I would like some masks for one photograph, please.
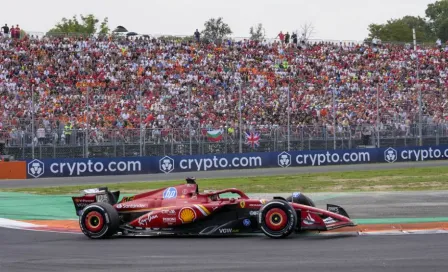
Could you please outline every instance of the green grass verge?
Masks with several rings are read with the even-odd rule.
[[[448,167],[429,167],[427,168],[409,168],[389,170],[362,171],[319,173],[292,175],[266,176],[235,178],[203,179],[198,181],[201,190],[213,190],[227,188],[238,188],[246,192],[254,193],[287,192],[299,191],[306,192],[339,192],[372,191],[406,191],[429,190],[448,190]],[[134,193],[146,190],[184,183],[183,179],[178,181],[117,183],[111,184],[95,184],[74,186],[4,189],[0,191],[13,192],[20,192],[40,194],[78,194],[81,189],[92,188],[106,185],[113,190],[119,190],[123,193]]]

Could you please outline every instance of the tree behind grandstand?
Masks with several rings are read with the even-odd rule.
[[[87,34],[89,35],[97,33],[102,34],[107,34],[111,31],[108,25],[108,18],[106,17],[101,23],[99,27],[96,25],[101,21],[92,14],[88,14],[87,16],[80,15],[81,19],[80,22],[75,14],[71,19],[64,18],[50,30],[46,33],[52,35],[72,33]]]
[[[256,41],[261,41],[264,39],[265,35],[265,29],[264,29],[262,24],[261,23],[257,25],[255,29],[253,26],[251,27],[249,32],[251,36],[250,39]]]
[[[203,39],[211,41],[221,41],[229,35],[233,33],[228,24],[224,23],[222,17],[217,18],[219,19],[212,18],[205,22],[204,25],[205,29],[202,32]]]
[[[443,42],[448,41],[448,0],[441,0],[431,4],[429,4],[425,12],[426,16],[425,18],[412,16],[405,16],[399,19],[394,19],[388,20],[386,24],[372,24],[368,26],[369,35],[367,40],[371,40],[376,37],[385,42],[412,42],[413,38],[412,29],[415,28],[418,42],[435,42],[438,38]]]

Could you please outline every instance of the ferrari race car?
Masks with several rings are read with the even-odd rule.
[[[124,197],[118,202],[120,191],[110,192],[107,187],[83,190],[84,195],[79,197],[72,197],[79,220],[79,224],[82,231],[87,237],[94,239],[105,238],[115,236],[153,236],[176,235],[206,235],[213,236],[255,233],[263,233],[270,238],[279,238],[286,237],[294,233],[311,230],[326,231],[354,225],[345,210],[337,205],[327,204],[327,210],[317,208],[311,199],[302,193],[293,193],[289,198],[275,197],[271,200],[249,198],[246,194],[237,189],[228,189],[210,192],[199,193],[198,186],[194,178],[186,178],[186,184],[154,190],[129,197]]]

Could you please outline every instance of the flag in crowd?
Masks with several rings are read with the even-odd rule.
[[[252,132],[248,133],[246,131],[246,144],[252,147],[252,148],[259,147],[260,135],[259,133],[255,132],[256,133]]]
[[[214,142],[218,142],[222,140],[223,136],[223,130],[221,129],[217,129],[215,130],[211,130],[207,131],[207,137],[209,141]]]

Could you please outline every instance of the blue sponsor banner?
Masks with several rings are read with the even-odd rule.
[[[88,176],[123,175],[137,174],[164,173],[200,171],[209,171],[229,169],[243,169],[279,167],[318,166],[348,164],[383,163],[389,163],[411,161],[439,160],[448,158],[448,146],[427,146],[423,147],[385,148],[337,150],[302,151],[231,154],[222,154],[187,156],[139,157],[103,158],[81,159],[59,159],[27,160],[27,166],[28,178],[63,177]]]

